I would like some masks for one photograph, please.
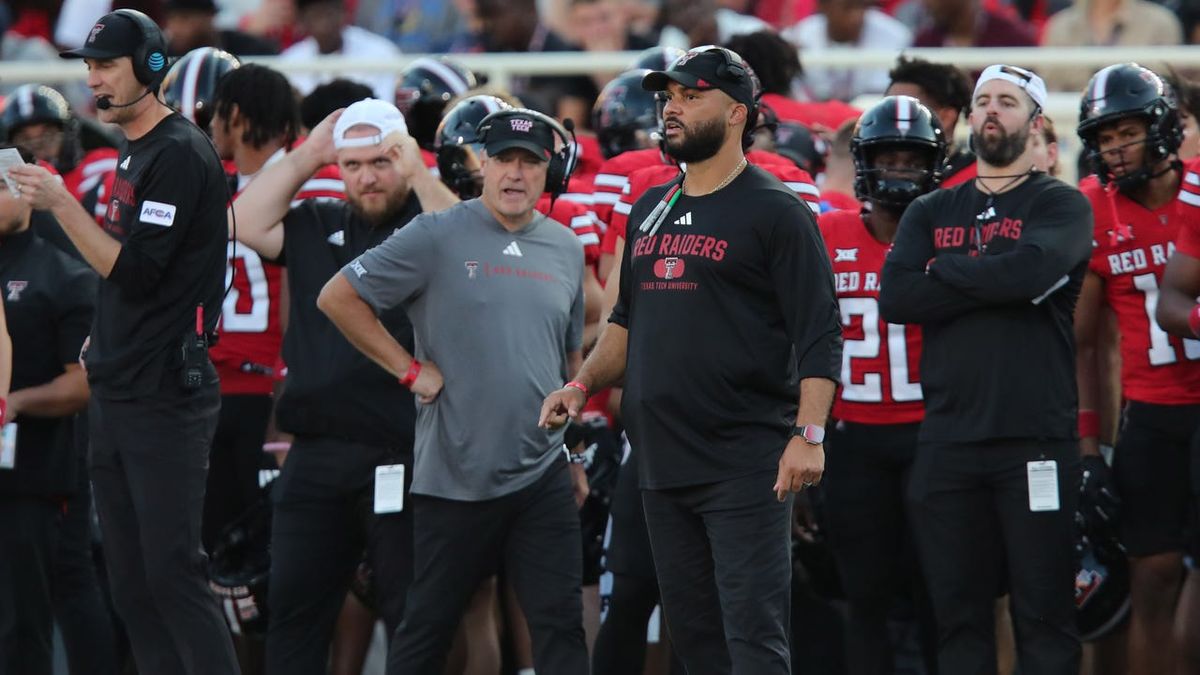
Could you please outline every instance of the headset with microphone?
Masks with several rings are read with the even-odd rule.
[[[567,191],[569,181],[577,162],[575,137],[573,120],[567,119],[562,124],[545,114],[525,108],[511,108],[489,114],[480,121],[477,130],[479,141],[486,145],[488,132],[497,121],[513,118],[531,118],[536,121],[547,125],[562,142],[562,148],[552,152],[548,163],[545,190],[550,193],[553,200]]]
[[[98,111],[131,107],[155,92],[166,72],[167,61],[166,56],[166,41],[160,28],[146,15],[140,11],[129,9],[118,9],[111,13],[120,16],[133,23],[140,33],[141,39],[131,55],[133,72],[137,81],[146,87],[146,91],[130,102],[118,104],[112,102],[111,96],[102,96],[97,99],[95,104]]]

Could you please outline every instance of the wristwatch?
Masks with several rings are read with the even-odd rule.
[[[803,438],[805,442],[811,445],[821,445],[825,437],[825,429],[821,426],[810,424],[794,427],[792,435],[794,437],[798,436]]]

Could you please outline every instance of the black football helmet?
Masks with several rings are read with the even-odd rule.
[[[807,127],[794,121],[780,120],[774,129],[774,152],[789,159],[800,168],[814,177],[824,172],[827,150],[827,145],[821,137],[812,133]]]
[[[218,599],[231,632],[256,638],[266,638],[268,619],[268,583],[270,567],[269,547],[271,536],[272,508],[270,493],[265,490],[258,501],[241,516],[222,531],[211,552],[209,564],[209,586]]]
[[[606,159],[628,151],[651,147],[654,140],[661,137],[661,120],[655,95],[641,88],[641,80],[650,70],[630,70],[618,76],[605,85],[598,97],[592,111],[592,127],[596,133],[603,153]]]
[[[395,103],[406,119],[410,135],[425,149],[432,149],[435,144],[435,134],[449,101],[478,85],[475,75],[469,70],[446,58],[419,58],[405,67],[401,72],[395,95]]]
[[[218,82],[223,75],[241,65],[237,57],[225,51],[212,47],[200,47],[180,57],[171,67],[159,88],[164,102],[209,134],[214,112],[214,100]]]
[[[684,55],[685,51],[676,47],[662,46],[655,46],[644,50],[639,54],[634,63],[630,65],[630,70],[640,70],[665,71],[677,60]]]
[[[53,163],[59,171],[64,173],[74,167],[80,156],[77,134],[78,125],[64,96],[56,90],[48,86],[39,84],[26,84],[18,87],[9,94],[0,120],[5,141],[16,144],[14,137],[20,130],[31,124],[42,123],[56,126],[62,133],[62,141],[56,154],[51,146],[24,148],[39,159]]]
[[[478,197],[482,189],[482,180],[478,171],[468,167],[468,157],[480,157],[482,145],[479,141],[477,131],[478,124],[488,115],[511,107],[501,99],[488,95],[477,95],[462,100],[448,111],[437,128],[434,142],[439,173],[442,181],[463,199]]]
[[[904,208],[916,198],[937,188],[941,183],[947,143],[937,117],[915,98],[906,96],[888,96],[864,112],[857,123],[850,147],[855,166],[855,190],[857,199],[895,208]],[[926,168],[915,171],[899,171],[874,167],[874,161],[880,150],[897,148],[923,150],[926,155]]]
[[[1159,163],[1177,151],[1184,137],[1179,114],[1176,94],[1166,81],[1154,72],[1134,62],[1109,66],[1097,72],[1091,79],[1081,100],[1077,132],[1101,182],[1114,181],[1120,189],[1132,188],[1148,180]],[[1145,140],[1146,154],[1143,166],[1120,177],[1114,176],[1102,157],[1097,139],[1100,128],[1105,125],[1132,116],[1142,117],[1149,123]]]

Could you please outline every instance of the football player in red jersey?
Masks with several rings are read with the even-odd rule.
[[[282,267],[264,260],[249,247],[229,241],[227,277],[232,274],[232,288],[224,299],[219,341],[210,353],[221,379],[222,411],[212,450],[203,528],[205,545],[210,545],[223,528],[252,505],[259,495],[258,472],[264,461],[262,446],[272,408],[273,368],[279,355],[282,336],[281,318]],[[223,160],[231,161],[236,169],[236,188],[239,193],[262,168],[281,158],[295,141],[299,126],[298,109],[285,76],[264,66],[251,64],[229,71],[215,83],[215,90],[206,97],[214,142]]]
[[[1181,645],[1177,612],[1194,501],[1188,473],[1200,431],[1200,341],[1171,337],[1153,321],[1164,270],[1182,226],[1200,219],[1200,161],[1181,162],[1176,155],[1183,134],[1173,93],[1156,73],[1135,64],[1119,64],[1100,70],[1086,87],[1081,106],[1079,134],[1099,173],[1081,182],[1081,189],[1092,203],[1095,218],[1094,251],[1076,310],[1081,448],[1086,467],[1102,478],[1106,465],[1099,457],[1097,420],[1108,411],[1097,410],[1098,383],[1109,360],[1095,347],[1102,307],[1109,306],[1115,312],[1120,333],[1121,385],[1127,403],[1111,469],[1120,501],[1119,533],[1131,563],[1132,618],[1129,639],[1129,664],[1139,673],[1173,673]]]
[[[843,326],[842,380],[831,414],[836,421],[830,435],[826,472],[826,530],[850,608],[846,643],[849,674],[890,674],[894,667],[888,622],[898,589],[910,592],[918,611],[927,666],[934,668],[936,634],[907,524],[905,494],[924,408],[918,373],[921,343],[920,326],[891,324],[880,318],[878,300],[882,268],[904,211],[914,198],[938,188],[947,145],[938,118],[913,97],[891,95],[863,113],[850,143],[856,171],[855,192],[869,207],[859,211],[831,211],[821,215],[818,221],[833,267]]]
[[[885,94],[890,95],[903,95],[915,97],[937,116],[947,139],[947,165],[943,170],[942,188],[948,188],[970,180],[976,176],[975,154],[968,148],[954,147],[955,129],[960,118],[971,104],[972,82],[962,70],[951,64],[934,63],[918,58],[901,57],[889,73],[891,82]]]

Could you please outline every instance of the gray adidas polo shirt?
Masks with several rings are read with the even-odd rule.
[[[431,405],[418,404],[412,493],[459,500],[485,500],[512,493],[536,481],[561,454],[563,431],[546,432],[536,425],[543,399],[564,383],[568,353],[581,349],[584,312],[582,246],[571,230],[539,214],[522,230],[508,233],[477,198],[437,213],[424,213],[342,269],[342,274],[377,313],[401,304],[415,327],[416,358],[434,362],[444,374],[445,388]]]

